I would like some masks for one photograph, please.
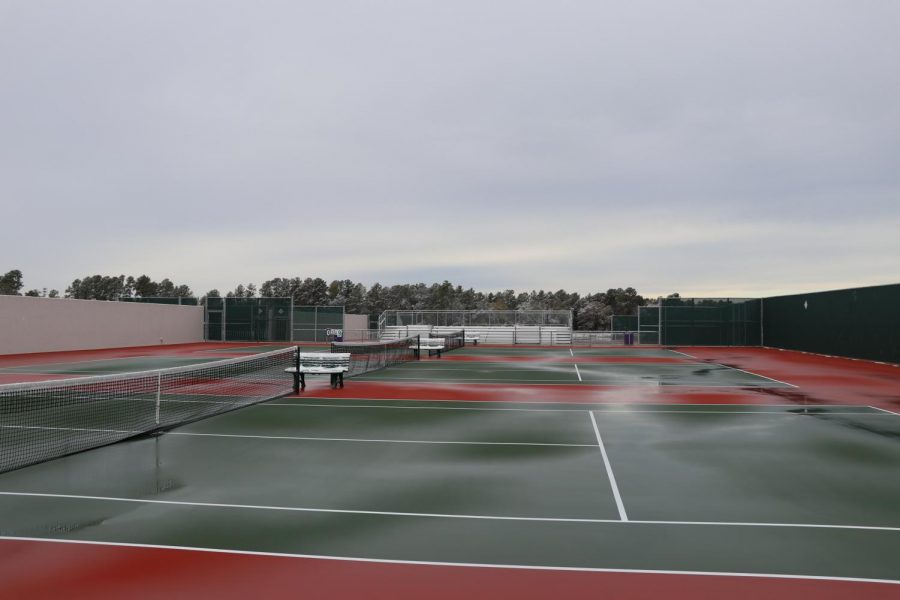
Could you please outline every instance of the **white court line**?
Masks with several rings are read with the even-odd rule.
[[[799,386],[780,380],[766,376],[757,373],[731,366],[711,361],[700,359],[696,359],[702,364],[712,365],[724,368],[725,369],[738,371],[749,375],[767,380],[797,389]],[[746,387],[744,386],[735,386],[738,387]]]
[[[560,404],[579,408],[565,409],[548,408],[544,410],[584,410],[588,407],[627,406],[688,406],[683,404],[659,403],[636,404],[627,402],[588,403],[584,402],[558,402],[526,400],[507,401],[487,400],[442,400],[394,398],[340,397],[341,398],[318,397],[312,398],[294,397],[301,402],[276,402],[272,401],[257,403],[250,406],[257,407],[280,406],[316,406],[331,407],[348,406],[364,408],[398,408],[427,409],[431,410],[444,408],[448,409],[471,410],[466,407],[417,406],[353,405],[329,404],[313,404],[302,400],[359,400],[369,402],[421,402],[433,405],[438,405],[444,403],[463,403],[476,405],[495,404],[536,405],[551,407]],[[819,404],[800,405],[796,404],[749,404],[691,403],[690,406],[737,407],[793,408],[875,408],[870,406],[858,405],[841,405]],[[487,408],[481,408],[481,410],[537,410],[535,409]]]
[[[898,413],[885,409],[878,407],[872,406],[868,406],[866,407],[871,408],[877,411],[881,411],[883,413],[890,414],[888,415],[900,416],[900,413]]]
[[[430,372],[448,372],[469,371],[484,366],[491,366],[490,371],[499,372],[544,371],[555,369],[559,369],[566,365],[571,364],[560,360],[556,361],[528,361],[512,362],[506,361],[502,362],[470,361],[449,361],[439,364],[448,366],[435,367],[427,366],[419,366],[413,363],[406,363],[405,368],[391,367],[393,371]],[[633,365],[637,364],[642,366],[647,363],[594,363],[600,365]],[[500,367],[494,367],[490,365],[504,365]]]
[[[106,362],[124,361],[147,358],[167,360],[179,360],[184,361],[185,359],[180,356],[147,354],[142,355],[123,357],[100,358],[69,362],[37,363],[22,365],[17,365],[0,368],[0,373],[5,373],[14,374],[18,373],[27,374],[77,374],[75,373],[50,373],[38,371],[31,371],[19,370],[33,367],[39,368],[56,367],[66,367],[71,368],[80,365],[84,365],[89,363]],[[192,362],[188,362],[186,366],[204,364],[210,362],[214,360],[204,358],[198,361],[196,359]],[[159,370],[159,368],[145,369],[151,371]],[[110,371],[108,374],[118,373],[120,371]],[[88,376],[95,375],[99,373],[91,372]]]
[[[628,519],[610,463],[598,428],[596,420],[592,411],[588,411],[602,456],[615,500],[621,521],[627,522]]]
[[[689,521],[604,519],[590,518],[534,517],[440,513],[429,513],[300,507],[217,503],[100,496],[30,492],[18,492],[0,491],[0,496],[13,497],[81,500],[195,507],[202,508],[215,508],[313,513],[356,514],[362,515],[446,519],[461,519],[499,521],[604,524],[625,526],[642,525],[665,526],[743,527],[852,530],[886,532],[900,532],[900,527],[793,523],[749,522]]]
[[[577,364],[574,364],[575,369],[579,382],[582,382],[583,380],[581,375]]]
[[[718,363],[713,363],[702,361],[706,364],[714,364],[725,368],[734,370],[738,371],[757,377],[765,379],[791,387],[796,389],[800,387],[799,386],[783,381],[762,375],[758,373],[749,371],[742,369],[725,365]]]
[[[695,364],[681,363],[663,363],[664,368],[695,369],[700,364],[719,367],[725,370],[733,370],[795,388],[799,386],[753,372],[709,360],[690,357],[695,359]],[[548,368],[544,366],[528,366],[533,363],[487,363],[481,362],[477,364],[514,364],[518,366],[503,368],[494,368],[490,371],[501,372],[513,372],[518,373],[526,371],[544,372],[548,371],[553,372],[553,368]],[[417,372],[464,372],[472,369],[472,365],[465,365],[435,368],[421,367],[414,365],[405,369]],[[645,366],[649,363],[604,363],[589,363],[590,368],[600,368],[606,370],[622,367]],[[567,363],[549,362],[537,362],[533,365],[563,365]],[[380,381],[389,381],[395,379],[412,379],[401,377],[392,377],[388,379],[376,379]],[[723,387],[747,387],[740,385],[720,386]]]
[[[623,406],[623,404],[585,404],[581,405],[573,404],[571,408],[551,408],[541,409],[517,408],[437,407],[416,406],[358,405],[338,405],[305,403],[291,404],[268,403],[256,405],[262,407],[274,406],[293,407],[355,408],[424,410],[498,411],[527,412],[577,412],[582,411],[589,407],[604,414],[639,414],[643,413],[654,414],[717,414],[721,415],[740,414],[761,414],[765,415],[772,414],[792,416],[812,416],[809,412],[771,411],[762,410],[758,411],[708,410],[646,410],[642,409],[624,410],[607,410],[596,407],[603,406]],[[819,415],[853,415],[884,416],[888,414],[895,415],[886,410],[882,413],[874,413],[866,411],[829,411],[814,414]],[[807,410],[815,406],[795,407],[791,408]],[[748,406],[746,405],[719,405],[723,406]],[[692,406],[705,406],[697,404]]]
[[[574,359],[574,355],[575,356],[572,348],[569,348],[570,354]]]
[[[719,388],[740,390],[759,389],[775,389],[781,386],[774,386],[751,383],[747,383],[735,385],[717,385],[701,384],[661,383],[658,379],[655,386],[662,388],[679,388],[700,389]],[[640,386],[627,386],[603,384],[598,387],[642,387]]]
[[[521,445],[576,447],[593,447],[593,444],[567,444],[555,443],[434,441],[343,438],[275,436],[261,436],[237,434],[216,434],[187,432],[165,431],[163,435],[201,436],[322,441],[442,444]],[[666,414],[719,415],[769,415],[792,416],[876,416],[887,417],[900,415],[872,406],[878,412],[840,412],[836,411],[819,413],[774,411],[726,411],[674,410],[606,410],[594,408],[598,413],[615,415]],[[574,413],[581,412],[585,408],[555,409],[479,408],[457,407],[423,407],[305,404],[272,404],[263,406],[348,408],[367,408],[413,410],[453,410]],[[143,435],[157,431],[73,428],[41,426],[0,425],[0,429],[14,429],[111,433],[120,433],[132,435]]]
[[[896,368],[900,368],[900,363],[888,363],[867,359],[863,359],[846,356],[841,356],[805,351],[780,348],[776,348],[768,346],[760,346],[766,350],[791,353],[792,352],[806,355],[819,356],[840,360],[847,360],[859,362],[875,363]]]
[[[517,386],[548,383],[564,384],[569,380],[563,379],[532,379],[523,382],[511,381],[510,380],[496,377],[480,378],[445,378],[441,379],[435,378],[409,377],[373,378],[368,378],[362,376],[354,379],[357,381],[361,381],[381,383],[388,383],[396,381],[411,381],[420,382],[424,384],[429,384],[437,382],[444,383],[486,382],[507,384]],[[611,387],[623,387],[620,385],[607,384]],[[737,386],[726,386],[729,387],[739,387]]]
[[[316,560],[421,566],[548,571],[609,573],[701,576],[720,577],[746,577],[793,580],[838,581],[852,583],[878,583],[900,585],[900,580],[793,574],[773,574],[749,572],[744,573],[734,572],[695,571],[607,568],[481,563],[423,561],[292,553],[285,553],[185,546],[66,539],[58,538],[43,538],[0,535],[0,540],[99,546],[170,550],[218,554],[243,555],[282,558],[292,558]]]
[[[705,364],[710,364],[719,366],[724,368],[738,371],[788,386],[794,388],[798,388],[799,386],[769,377],[753,372],[715,362],[705,360],[689,354],[675,350],[670,350],[670,351],[701,362]]]
[[[604,414],[639,414],[643,413],[654,414],[695,414],[728,415],[736,414],[743,415],[752,415],[756,414],[769,415],[802,416],[822,416],[839,415],[846,416],[850,415],[854,416],[858,415],[867,416],[888,416],[881,413],[863,412],[857,411],[841,412],[835,411],[819,412],[815,413],[807,412],[810,407],[802,407],[803,412],[777,411],[705,411],[683,410],[632,410],[628,411],[618,410],[612,410],[608,411],[599,409],[593,409],[597,412]]]
[[[539,522],[584,523],[621,523],[622,520],[606,519],[537,517],[527,517],[492,515],[478,515],[384,511],[278,506],[233,504],[166,500],[63,494],[0,491],[0,496],[33,497],[132,503],[198,507],[205,508],[217,508],[319,513],[354,514],[364,515],[431,518]]]
[[[323,404],[301,403],[262,403],[254,406],[263,407],[277,406],[290,407],[303,407],[307,406],[314,407],[337,408],[367,408],[390,409],[423,410],[454,410],[477,411],[505,411],[528,412],[570,412],[584,409],[582,408],[574,409],[550,408],[502,408],[480,407],[456,407],[434,406],[399,406],[377,405],[343,405]],[[483,401],[457,401],[459,402],[484,403]],[[524,404],[545,404],[537,402],[521,402]],[[425,401],[423,402],[439,402],[439,401]]]
[[[339,442],[384,443],[432,444],[481,445],[519,446],[581,447],[593,447],[593,444],[555,443],[523,442],[493,442],[471,441],[445,441],[423,440],[377,439],[345,438],[286,436],[254,435],[181,432],[171,431],[166,435],[235,438],[308,441]]]
[[[62,427],[40,426],[8,425],[2,425],[0,428],[5,429],[45,430],[50,431],[68,431],[91,432],[117,433],[132,434],[137,434],[146,433],[142,430],[123,430],[109,429],[87,428],[70,428]]]
[[[423,561],[292,553],[285,553],[185,546],[66,539],[56,538],[41,538],[0,535],[0,540],[89,545],[149,549],[155,549],[222,554],[350,562],[469,568],[573,572],[616,573],[641,575],[645,574],[723,577],[746,577],[793,580],[838,581],[852,583],[878,583],[900,585],[900,580],[793,574],[773,574],[749,572],[744,573],[736,572],[693,571],[608,568],[507,564]]]
[[[53,373],[44,373],[32,371],[11,371],[14,369],[24,369],[32,367],[38,368],[55,367],[72,367],[77,365],[81,365],[89,363],[118,361],[125,360],[132,360],[136,358],[145,358],[152,355],[140,355],[133,357],[118,357],[91,359],[79,361],[67,362],[41,363],[37,363],[22,365],[18,365],[0,368],[0,373],[6,373],[45,374],[55,374]]]
[[[359,381],[386,384],[409,381],[418,382],[424,385],[436,383],[495,383],[519,386],[554,384],[567,385],[567,379],[530,379],[526,381],[512,381],[505,379],[493,377],[483,378],[435,378],[413,377],[368,377],[364,375],[353,379]],[[665,384],[661,387],[670,388],[714,388],[743,389],[753,388],[768,389],[776,386],[749,383],[722,385],[676,383],[678,384]],[[659,387],[658,381],[650,383],[636,378],[623,383],[601,383],[591,384],[597,387],[604,387],[620,389],[639,387]],[[723,365],[719,365],[724,369],[739,370]],[[778,383],[793,387],[797,386],[773,380]],[[673,366],[689,366],[687,365],[669,365]],[[765,379],[770,379],[763,376],[758,377]]]
[[[771,381],[794,388],[798,388],[799,386],[780,380],[762,375],[758,373],[719,363],[694,357],[691,357],[703,364],[714,365],[726,369],[738,371],[753,376]],[[691,356],[686,354],[685,354],[685,356]]]
[[[513,385],[517,387],[552,384],[565,385],[574,385],[563,379],[533,379],[526,381],[510,381],[506,379],[490,378],[483,379],[461,378],[429,378],[407,377],[375,378],[362,376],[354,378],[354,381],[358,381],[385,384],[413,381],[425,385],[437,383],[443,384],[450,383],[480,383]],[[653,382],[641,382],[644,380],[636,380],[625,383],[612,384],[608,383],[594,383],[588,381],[589,386],[607,388],[614,388],[621,391],[633,388],[668,388],[711,389],[717,388],[738,390],[755,389],[769,389],[777,386],[749,383],[733,385],[685,384],[661,384],[657,381]],[[792,387],[798,387],[791,384],[783,384]],[[724,369],[730,369],[723,365]]]
[[[524,412],[570,412],[584,409],[560,408],[502,408],[455,406],[394,406],[376,405],[370,406],[366,404],[311,404],[307,402],[300,403],[286,402],[288,403],[269,402],[255,405],[264,408],[270,406],[311,406],[327,408],[392,408],[404,410],[474,410]],[[471,402],[467,400],[450,400],[447,402]],[[481,404],[481,401],[471,401],[472,404]],[[426,402],[440,402],[437,400],[426,400]],[[530,402],[527,404],[543,404],[539,402]]]
[[[560,402],[533,400],[521,400],[509,401],[499,400],[439,399],[417,398],[381,398],[359,397],[307,397],[293,396],[298,402],[277,403],[272,401],[257,403],[252,406],[301,406],[309,404],[303,400],[359,400],[369,402],[421,402],[431,404],[451,403],[490,404],[525,404],[553,406],[559,404],[584,407],[597,406],[668,406],[674,404],[668,403],[656,403],[636,404],[628,402]],[[712,403],[691,403],[690,406],[740,407],[793,408],[810,407],[833,408],[855,408],[864,407],[864,405],[817,404],[799,405],[795,403],[783,404],[734,404]],[[341,406],[338,404],[326,404],[322,406]],[[368,405],[359,405],[365,407]]]

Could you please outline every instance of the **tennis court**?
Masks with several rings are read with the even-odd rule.
[[[521,596],[565,588],[569,597],[595,597],[597,589],[630,589],[687,598],[717,592],[739,597],[856,594],[876,598],[896,595],[900,549],[900,415],[895,414],[900,378],[897,367],[848,360],[810,361],[808,356],[764,349],[544,348],[469,347],[435,358],[406,363],[354,377],[342,391],[314,382],[306,391],[199,420],[153,436],[141,437],[0,474],[0,529],[9,559],[0,567],[4,580],[24,594],[54,590],[53,578],[35,580],[28,561],[35,539],[60,562],[41,567],[62,574],[69,560],[91,561],[83,586],[90,591],[121,561],[168,560],[154,554],[162,549],[199,550],[177,559],[199,567],[155,574],[155,591],[200,585],[228,591],[204,560],[296,560],[295,583],[361,594],[394,569],[441,569],[427,576],[432,591],[436,577],[451,595],[500,583]],[[218,347],[209,343],[169,356],[86,357],[65,364],[47,357],[28,365],[0,366],[7,377],[78,376],[209,362],[211,353],[255,355],[272,347]],[[827,393],[815,386],[823,371],[846,381]],[[663,575],[681,577],[676,591]]]

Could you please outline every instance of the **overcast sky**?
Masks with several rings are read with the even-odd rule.
[[[349,278],[366,284],[447,280],[478,289],[559,289],[584,292],[629,285],[646,294],[751,296],[900,281],[900,1],[734,1],[330,1],[0,0],[0,272],[21,268],[27,288],[59,288],[88,274],[145,274],[189,284],[198,293],[281,276]]]

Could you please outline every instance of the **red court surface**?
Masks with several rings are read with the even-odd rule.
[[[200,343],[161,345],[74,351],[0,355],[0,368],[14,367],[52,363],[72,363],[84,361],[151,356],[177,356],[192,355],[199,352],[218,351],[252,347],[254,343],[248,342],[233,343],[201,342]]]
[[[763,577],[575,571],[408,564],[271,556],[172,549],[33,541],[0,540],[0,598],[60,598],[79,599],[108,598],[152,599],[215,598],[222,599],[273,598],[278,599],[313,598],[389,600],[427,598],[433,600],[504,598],[523,600],[554,598],[572,600],[606,599],[625,600],[661,598],[672,600],[743,600],[848,599],[886,600],[898,598],[898,586],[890,584]]]
[[[48,381],[53,380],[68,379],[72,375],[35,373],[0,373],[0,385],[18,383]]]

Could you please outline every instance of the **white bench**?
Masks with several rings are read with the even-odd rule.
[[[297,357],[297,365],[284,370],[294,376],[294,392],[298,393],[305,388],[305,374],[329,374],[331,378],[331,388],[344,387],[343,376],[350,369],[350,353],[301,353]]]
[[[477,346],[480,339],[480,336],[475,334],[466,334],[465,337],[465,343],[467,344],[471,343]]]
[[[438,358],[441,358],[441,354],[445,346],[444,340],[439,338],[428,338],[420,337],[419,340],[418,345],[414,344],[409,347],[416,351],[416,358],[420,358],[420,350],[427,350],[429,358],[433,353],[436,353]]]

